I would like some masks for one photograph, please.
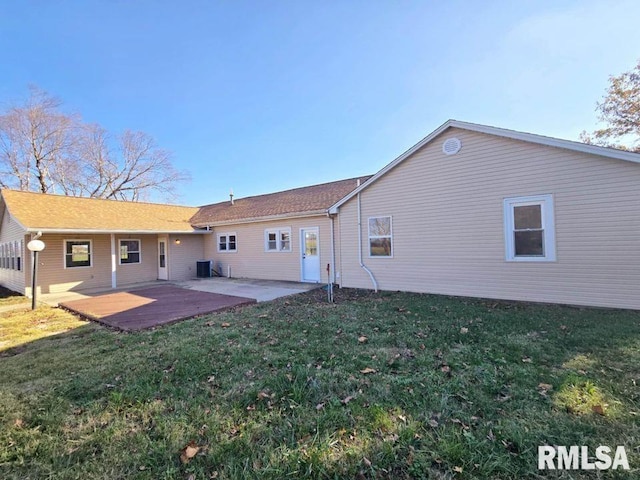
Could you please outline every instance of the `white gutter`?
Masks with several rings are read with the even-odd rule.
[[[195,226],[211,228],[233,225],[267,222],[286,219],[292,219],[305,218],[317,216],[324,216],[328,213],[326,209],[316,210],[306,212],[298,212],[285,214],[281,214],[259,217],[253,217],[233,220],[229,220],[206,223],[200,223]]]
[[[205,230],[183,231],[172,231],[150,230],[112,230],[75,228],[63,229],[33,228],[26,228],[26,232],[34,232],[39,231],[43,233],[53,234],[60,233],[73,233],[96,234],[147,234],[151,235],[158,234],[173,234],[177,235],[200,234],[208,234],[212,232]]]
[[[358,245],[359,261],[360,267],[366,271],[369,275],[374,286],[374,289],[377,294],[378,291],[378,285],[376,280],[372,272],[366,266],[363,261],[362,242],[362,234],[361,211],[361,205],[360,192],[357,195],[357,212],[358,234]]]

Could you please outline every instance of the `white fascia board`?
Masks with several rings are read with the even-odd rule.
[[[447,126],[508,138],[560,148],[601,156],[638,163],[640,163],[640,154],[623,150],[613,148],[594,145],[535,134],[522,132],[506,129],[465,122],[450,120]]]
[[[369,179],[342,199],[329,208],[329,214],[337,214],[339,207],[358,194],[385,174],[429,142],[449,127],[452,120],[449,120],[428,135],[384,167]]]
[[[113,230],[91,229],[56,229],[31,227],[24,230],[28,232],[39,232],[51,234],[62,233],[96,234],[177,234],[181,235],[200,234],[210,234],[211,232],[207,230],[179,231],[171,230],[172,231],[152,230]]]
[[[212,228],[233,225],[256,223],[284,220],[310,217],[325,216],[327,215],[327,210],[325,209],[306,212],[302,212],[287,214],[258,217],[236,220],[231,220],[219,222],[215,222],[207,223],[206,226]]]
[[[454,120],[449,120],[443,124],[383,168],[367,181],[329,208],[329,214],[337,214],[340,206],[348,201],[396,166],[449,128],[455,128],[497,136],[564,149],[636,163],[640,163],[640,154],[611,148],[585,144],[583,143],[528,133]]]

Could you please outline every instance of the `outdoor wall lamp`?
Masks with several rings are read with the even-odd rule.
[[[42,234],[39,232],[35,239],[31,240],[27,245],[28,250],[33,251],[33,262],[32,285],[32,310],[35,310],[36,306],[36,288],[37,266],[37,253],[43,251],[45,247],[45,243],[43,241],[36,239]]]
[[[178,237],[175,241],[175,242],[176,245],[180,245],[181,243],[181,241]]]

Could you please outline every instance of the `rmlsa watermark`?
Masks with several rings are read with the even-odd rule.
[[[630,469],[625,448],[618,445],[612,455],[612,448],[607,446],[600,446],[596,448],[594,454],[590,455],[589,447],[585,446],[538,446],[538,470],[615,470],[619,469],[626,470]]]

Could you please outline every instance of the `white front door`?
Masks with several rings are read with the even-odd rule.
[[[163,280],[168,280],[168,242],[166,237],[158,237],[158,279]]]
[[[319,230],[318,226],[311,228],[304,228],[300,230],[301,246],[301,278],[303,282],[320,282],[320,257]]]

